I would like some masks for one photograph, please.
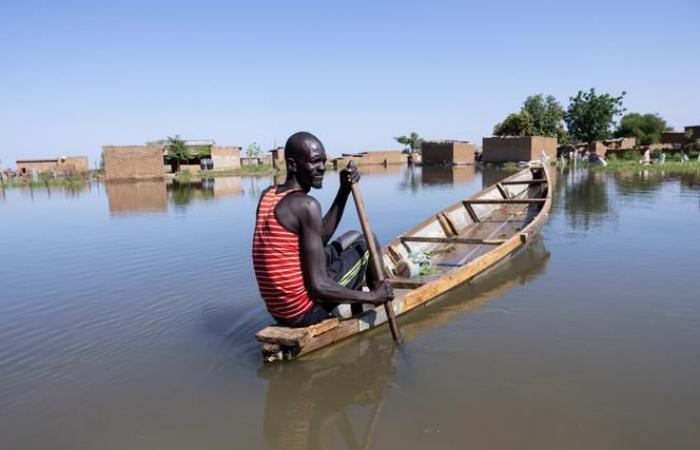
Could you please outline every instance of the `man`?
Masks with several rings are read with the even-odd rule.
[[[253,261],[259,289],[269,312],[280,324],[293,327],[309,326],[330,317],[331,311],[340,303],[380,305],[394,298],[392,288],[387,282],[375,283],[376,278],[371,272],[367,273],[368,285],[374,289],[369,292],[361,291],[368,260],[367,246],[357,232],[351,232],[328,244],[340,221],[351,190],[351,184],[359,181],[359,173],[352,162],[340,174],[340,188],[328,212],[322,217],[319,202],[308,194],[311,188],[321,189],[325,171],[326,155],[323,144],[309,132],[298,132],[287,140],[284,153],[287,171],[286,181],[281,186],[272,186],[263,192],[258,206],[253,241]]]

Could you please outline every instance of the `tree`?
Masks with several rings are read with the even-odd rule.
[[[576,96],[570,98],[570,103],[564,117],[570,135],[576,140],[590,142],[607,138],[611,136],[611,129],[615,122],[615,118],[625,111],[622,105],[622,100],[626,92],[622,92],[620,96],[614,97],[607,93],[600,95],[596,94],[595,89],[591,88],[588,92],[579,91]]]
[[[187,162],[190,158],[190,153],[185,141],[181,139],[179,135],[175,135],[174,137],[167,137],[167,142],[166,146],[169,158],[173,167],[173,172],[178,172],[181,162]]]
[[[255,158],[259,156],[261,152],[261,148],[256,142],[252,142],[254,143],[249,144],[246,150],[246,153],[247,157],[251,158]]]
[[[509,114],[504,121],[495,125],[493,132],[494,135],[499,136],[530,136],[535,134],[535,129],[532,118],[527,111],[520,111],[522,112]]]
[[[563,129],[564,110],[554,96],[549,95],[545,98],[542,93],[528,97],[524,102],[521,112],[527,112],[532,119],[535,134],[543,136],[554,137],[560,135]]]
[[[666,121],[657,114],[647,114],[631,113],[623,116],[615,133],[615,137],[635,137],[638,145],[647,145],[661,142],[661,133],[669,128]]]
[[[520,112],[509,114],[504,121],[497,124],[494,128],[493,135],[502,136],[529,136],[536,135],[552,137],[557,137],[559,140],[566,141],[566,131],[563,126],[564,110],[555,98],[550,95],[546,97],[542,94],[539,94],[527,97],[522,106]]]
[[[422,139],[416,132],[412,132],[407,136],[405,135],[394,138],[397,142],[408,147],[407,149],[409,154],[421,154],[421,147]]]

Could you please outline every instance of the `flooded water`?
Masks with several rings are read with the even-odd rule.
[[[559,171],[552,214],[539,239],[488,275],[451,292],[438,302],[400,319],[406,343],[397,351],[385,327],[294,362],[264,366],[253,333],[270,322],[259,298],[249,255],[255,207],[260,192],[272,182],[272,177],[231,177],[178,186],[157,182],[108,185],[90,184],[81,189],[6,190],[0,197],[0,449],[333,449],[386,448],[691,449],[700,443],[700,237],[700,175],[656,173],[617,174]],[[373,168],[360,182],[370,220],[383,243],[438,210],[506,176],[505,172],[474,169],[398,168]],[[337,174],[330,172],[318,197],[327,208],[338,186]],[[359,228],[351,205],[339,229]]]

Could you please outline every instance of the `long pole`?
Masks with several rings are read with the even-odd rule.
[[[377,281],[383,281],[385,277],[379,249],[370,228],[362,197],[360,193],[358,183],[353,183],[351,186],[352,193],[360,221],[370,253],[371,262],[377,277]],[[397,324],[391,300],[384,304],[384,305],[392,336],[397,345],[401,344],[403,340]]]

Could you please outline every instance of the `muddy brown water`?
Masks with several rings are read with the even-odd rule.
[[[385,327],[292,363],[263,365],[252,333],[269,322],[258,295],[249,255],[255,205],[260,192],[273,181],[268,177],[218,178],[180,187],[162,183],[94,184],[70,190],[53,188],[5,191],[0,200],[0,449],[228,449],[385,448],[692,449],[700,443],[700,175],[664,173],[608,174],[558,170],[551,217],[538,238],[504,265],[400,320],[406,345],[396,350]],[[506,176],[506,172],[471,168],[375,169],[361,183],[369,217],[380,240],[384,242],[434,212]],[[330,172],[318,197],[327,208],[337,187],[337,174]],[[349,207],[340,229],[359,227]]]

